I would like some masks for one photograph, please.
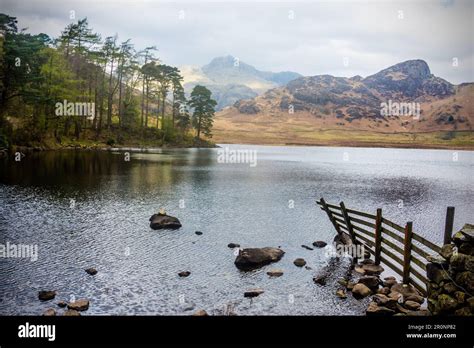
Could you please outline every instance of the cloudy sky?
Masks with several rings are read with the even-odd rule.
[[[425,59],[434,74],[454,83],[474,81],[474,2],[469,0],[353,1],[300,1],[291,3],[278,1],[201,1],[125,0],[74,0],[70,1],[52,0],[2,0],[1,12],[18,17],[20,27],[26,27],[33,33],[43,32],[55,38],[71,20],[71,11],[74,11],[75,19],[87,17],[91,26],[104,37],[117,33],[120,39],[132,39],[137,49],[157,45],[159,58],[168,65],[204,65],[215,57],[229,54],[262,70],[281,71],[286,70],[295,71],[305,75],[329,74],[337,76],[369,75],[396,63],[411,59]]]

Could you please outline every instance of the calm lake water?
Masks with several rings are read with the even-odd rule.
[[[412,220],[416,232],[437,243],[442,241],[446,206],[456,206],[455,230],[472,221],[474,185],[473,181],[474,151],[304,147],[282,147],[231,145],[230,149],[257,150],[257,165],[218,163],[218,149],[181,149],[132,152],[130,161],[124,161],[124,151],[66,151],[29,154],[19,162],[0,160],[0,243],[38,244],[38,261],[16,258],[0,259],[0,315],[40,314],[60,300],[87,298],[91,301],[90,309],[83,315],[94,314],[160,315],[167,314],[188,315],[201,308],[212,314],[223,314],[230,309],[239,314],[339,315],[362,314],[366,307],[365,301],[341,300],[335,296],[336,282],[346,267],[337,267],[326,288],[314,284],[312,278],[328,262],[323,248],[311,251],[301,247],[319,239],[331,243],[335,232],[325,214],[314,203],[320,196],[333,203],[344,201],[347,207],[369,212],[381,207],[388,218],[400,224]],[[234,266],[235,252],[226,246],[231,241],[245,247],[281,246],[286,253],[281,261],[252,272],[241,272]],[[175,231],[155,231],[150,229],[148,218],[162,207],[181,220],[183,227]],[[56,290],[58,294],[53,302],[41,303],[37,298],[38,290]],[[242,297],[245,290],[262,287],[266,292],[253,300]],[[279,278],[269,278],[266,273],[271,268],[282,268],[286,274]],[[304,257],[312,270],[293,266],[293,259]],[[83,270],[94,266],[100,273],[90,277]],[[176,274],[184,269],[192,272],[188,278],[181,278]]]

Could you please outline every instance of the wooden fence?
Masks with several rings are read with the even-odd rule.
[[[413,222],[407,222],[403,227],[389,220],[382,216],[382,209],[377,209],[376,214],[371,214],[346,208],[343,202],[338,205],[326,203],[322,197],[317,203],[327,214],[338,234],[346,233],[351,237],[352,241],[362,243],[367,251],[373,255],[375,264],[383,263],[401,276],[404,284],[411,284],[426,295],[426,286],[428,282],[426,275],[426,259],[428,255],[438,254],[442,248],[413,232]],[[444,235],[444,244],[450,243],[453,229],[454,213],[454,207],[448,207]]]

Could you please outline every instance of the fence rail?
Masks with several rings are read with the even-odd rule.
[[[407,222],[403,227],[382,216],[382,209],[377,209],[376,215],[347,208],[343,202],[338,205],[327,203],[322,197],[317,203],[327,214],[338,234],[344,233],[350,236],[353,242],[361,243],[369,253],[373,255],[377,265],[382,263],[401,276],[404,284],[412,284],[425,295],[428,281],[426,275],[426,256],[439,253],[441,248],[413,231],[413,222]],[[450,243],[453,230],[454,212],[454,207],[448,207],[447,210],[444,234],[444,244]]]

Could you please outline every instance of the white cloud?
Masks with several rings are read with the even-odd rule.
[[[18,17],[21,27],[28,27],[33,32],[44,32],[54,37],[70,22],[69,16],[72,9],[78,19],[87,16],[92,27],[104,37],[118,33],[121,39],[131,38],[138,49],[156,44],[161,60],[174,65],[204,65],[216,56],[231,54],[260,69],[273,71],[292,70],[306,75],[329,74],[339,76],[370,75],[390,65],[409,59],[423,59],[427,61],[433,73],[454,83],[474,81],[473,24],[474,3],[468,0],[452,2],[446,0],[394,1],[389,2],[359,1],[312,2],[304,1],[291,4],[272,1],[254,2],[182,2],[116,0],[98,1],[76,0],[66,2],[57,0],[18,1],[14,0],[3,0],[2,12]],[[454,57],[458,58],[459,66],[454,68],[451,63]],[[348,57],[349,66],[343,66],[343,57]],[[403,19],[398,18],[402,10]]]

